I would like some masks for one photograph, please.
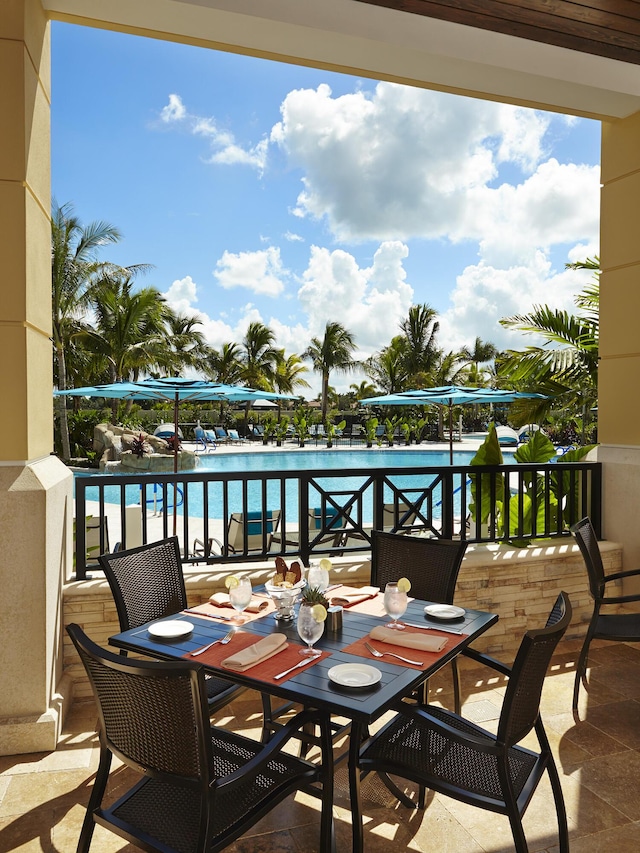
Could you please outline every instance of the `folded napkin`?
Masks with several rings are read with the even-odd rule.
[[[233,608],[228,594],[226,593],[218,592],[209,597],[209,602],[218,607]],[[259,601],[252,600],[244,610],[248,613],[257,613],[267,608],[269,604],[267,600]]]
[[[375,597],[379,591],[379,587],[364,587],[358,590],[340,595],[331,598],[331,605],[340,606],[344,608],[348,608],[357,604]]]
[[[269,658],[288,647],[287,639],[285,635],[280,633],[275,633],[264,638],[220,662],[222,667],[236,671],[242,672]]]
[[[389,629],[382,626],[377,626],[370,631],[369,638],[386,643],[429,652],[439,652],[447,645],[447,639],[442,637],[426,635],[415,632],[399,631],[396,629]]]

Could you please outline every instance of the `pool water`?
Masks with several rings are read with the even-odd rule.
[[[220,473],[285,472],[320,471],[328,474],[317,478],[318,485],[323,491],[347,493],[361,488],[367,480],[363,476],[332,478],[329,472],[357,468],[375,470],[394,468],[406,468],[407,476],[394,476],[394,485],[400,489],[419,490],[426,484],[413,473],[416,467],[449,467],[449,451],[364,449],[332,451],[316,450],[214,454],[199,457],[200,465],[198,470],[212,470]],[[288,521],[297,521],[298,497],[298,479],[294,476],[285,479],[284,507]],[[202,517],[204,510],[204,489],[201,482],[188,483],[188,515],[194,517]],[[207,499],[209,518],[223,518],[223,492],[221,483],[209,483]],[[242,512],[242,484],[239,480],[228,484],[228,512]],[[152,511],[163,511],[161,485],[151,485],[152,477],[144,477],[150,481],[146,491],[147,508]],[[257,481],[247,483],[248,511],[259,511],[262,507],[262,484]],[[267,501],[271,509],[282,505],[280,479],[267,480]],[[125,500],[127,504],[140,504],[141,492],[139,485],[126,486]],[[105,502],[119,504],[121,500],[121,488],[107,486],[104,491]],[[363,503],[364,523],[372,523],[372,496],[370,492]],[[467,465],[474,454],[469,452],[454,453],[454,465]],[[310,485],[309,503],[312,508],[321,504],[319,492]],[[98,489],[89,487],[86,492],[86,500],[98,500]],[[183,514],[184,494],[180,485],[177,513]],[[394,502],[392,490],[385,486],[384,502]],[[168,509],[172,509],[173,489],[169,488]],[[87,477],[84,471],[75,476]]]

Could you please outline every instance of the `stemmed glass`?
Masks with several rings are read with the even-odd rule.
[[[249,604],[252,596],[252,587],[250,578],[244,576],[237,579],[238,583],[229,589],[229,599],[231,604],[238,613],[233,620],[244,624],[245,618],[241,614]]]
[[[406,592],[400,590],[397,583],[386,583],[384,595],[384,608],[386,612],[393,620],[385,626],[388,628],[404,630],[405,626],[397,620],[406,612],[408,604],[408,597]]]
[[[297,623],[297,628],[299,636],[307,643],[308,647],[300,650],[300,654],[315,657],[321,654],[319,651],[313,649],[313,644],[322,636],[324,629],[324,621],[316,621],[313,611],[313,606],[302,603],[299,608]]]

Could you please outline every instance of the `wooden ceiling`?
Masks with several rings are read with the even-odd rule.
[[[443,3],[436,0],[356,0],[361,2],[496,32],[640,65],[640,3],[635,0],[581,0],[577,3],[570,0],[447,0]]]

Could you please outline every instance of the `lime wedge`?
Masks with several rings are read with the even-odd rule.
[[[313,617],[316,622],[320,623],[325,621],[327,617],[327,611],[325,607],[321,604],[315,604],[312,608],[312,613]]]
[[[411,590],[411,582],[406,578],[402,576],[397,583],[397,587],[400,592],[407,593]]]
[[[232,575],[226,578],[224,582],[227,589],[236,588],[239,584],[239,580],[236,576]]]

